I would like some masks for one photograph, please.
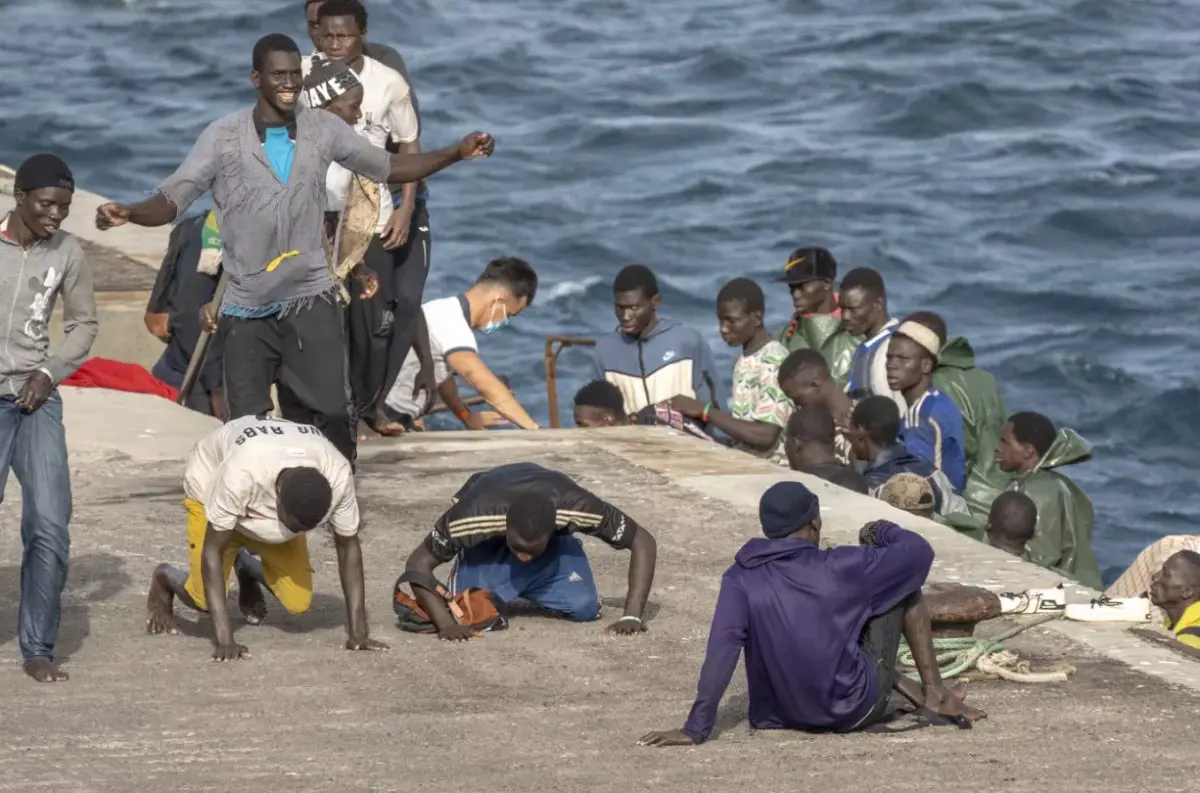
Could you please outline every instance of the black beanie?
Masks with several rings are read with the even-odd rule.
[[[52,154],[40,153],[27,158],[17,169],[14,182],[14,189],[24,192],[50,187],[61,187],[73,192],[75,188],[73,176],[67,164],[60,158]]]

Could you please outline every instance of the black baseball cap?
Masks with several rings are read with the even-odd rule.
[[[777,280],[793,285],[801,284],[813,280],[822,279],[835,281],[837,272],[837,264],[835,258],[827,249],[819,247],[806,247],[797,249],[790,255],[785,267],[784,275]]]

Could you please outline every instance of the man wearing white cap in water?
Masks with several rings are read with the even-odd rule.
[[[932,387],[932,376],[940,349],[945,340],[927,326],[911,320],[905,320],[899,324],[889,341],[886,356],[887,383],[891,389],[902,394],[907,404],[907,410],[902,416],[900,440],[911,454],[927,460],[944,473],[956,490],[960,493],[965,483],[966,471],[962,414],[953,399]]]

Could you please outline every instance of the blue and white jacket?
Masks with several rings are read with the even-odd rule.
[[[635,414],[646,407],[680,395],[691,397],[703,402],[719,404],[713,355],[710,347],[697,330],[662,317],[645,339],[639,339],[618,331],[598,339],[594,353],[594,365],[598,376],[617,386],[623,396],[627,414]]]

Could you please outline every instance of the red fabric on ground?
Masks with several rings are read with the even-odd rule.
[[[86,361],[78,371],[63,381],[63,385],[79,387],[89,387],[156,395],[175,401],[178,395],[175,389],[155,378],[144,368],[135,364],[104,358],[93,357]]]

